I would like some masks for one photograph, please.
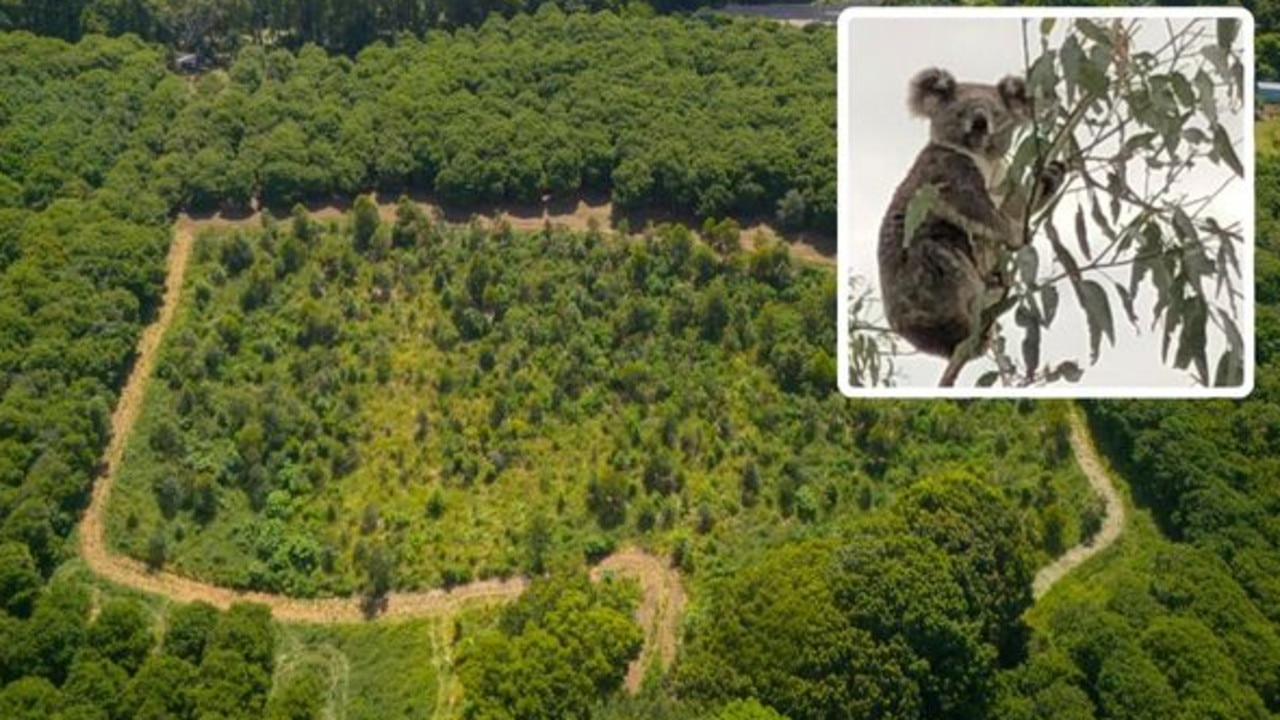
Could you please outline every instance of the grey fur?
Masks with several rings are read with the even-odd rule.
[[[931,68],[917,74],[910,84],[907,107],[914,114],[931,120],[930,139],[895,192],[881,225],[878,252],[881,288],[889,326],[924,353],[948,357],[979,329],[980,313],[1007,294],[1008,283],[1001,270],[1003,252],[1023,246],[1021,218],[1015,219],[993,198],[991,189],[998,180],[1015,131],[1030,118],[1030,107],[1023,79],[1009,75],[995,84],[958,83],[948,71]],[[906,209],[917,191],[929,184],[937,186],[941,197],[910,239],[905,237]]]

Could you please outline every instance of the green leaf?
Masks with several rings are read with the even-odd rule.
[[[1028,75],[1028,89],[1033,98],[1047,98],[1055,96],[1055,90],[1058,82],[1058,78],[1055,68],[1056,51],[1048,50],[1035,61]]]
[[[1026,310],[1025,315],[1026,319],[1025,332],[1022,342],[1022,354],[1027,377],[1032,377],[1040,362],[1041,334],[1040,324],[1034,319],[1032,311]],[[1015,320],[1018,314],[1024,314],[1024,307],[1019,307],[1015,314]]]
[[[1111,44],[1111,39],[1109,33],[1097,24],[1088,19],[1082,18],[1077,18],[1074,22],[1075,27],[1087,38],[1094,42],[1105,46],[1109,48]]]
[[[1229,55],[1224,49],[1215,45],[1207,45],[1201,48],[1201,53],[1210,63],[1220,78],[1224,80],[1229,80]]]
[[[1208,141],[1209,137],[1200,129],[1192,127],[1193,128],[1184,128],[1182,132],[1182,138],[1194,144],[1201,144]]]
[[[1052,31],[1056,23],[1056,18],[1050,17],[1046,17],[1041,20],[1039,27],[1040,33],[1043,37],[1049,35]]]
[[[1218,47],[1225,51],[1229,52],[1235,40],[1238,35],[1240,24],[1238,20],[1233,18],[1219,18],[1217,21],[1216,31]]]
[[[1020,279],[1025,285],[1034,285],[1036,280],[1039,264],[1038,250],[1032,245],[1028,244],[1017,251],[1016,261]]]
[[[1164,315],[1164,324],[1161,356],[1163,362],[1167,362],[1168,352],[1173,335],[1181,321],[1181,304],[1174,304],[1167,309]]]
[[[1137,149],[1141,148],[1146,150],[1150,150],[1153,142],[1158,134],[1154,132],[1145,132],[1134,135],[1127,140],[1122,147],[1122,152],[1125,157],[1132,157]]]
[[[1244,349],[1243,344],[1243,340],[1235,321],[1233,317],[1220,307],[1217,311],[1228,342],[1228,348],[1242,355]]]
[[[1108,239],[1114,240],[1116,237],[1115,233],[1101,208],[1096,196],[1091,191],[1090,195],[1091,205],[1091,216],[1094,222],[1101,228]]]
[[[1196,94],[1190,83],[1184,75],[1177,72],[1172,72],[1169,77],[1172,89],[1180,105],[1187,108],[1194,108],[1196,101]]]
[[[1198,97],[1198,102],[1201,113],[1212,123],[1217,123],[1217,106],[1216,93],[1213,81],[1204,70],[1199,70],[1194,78],[1194,82]]]
[[[1121,209],[1120,198],[1126,188],[1124,180],[1115,172],[1107,172],[1107,190],[1110,198],[1109,209],[1112,222],[1117,221]]]
[[[1105,96],[1109,87],[1109,80],[1107,73],[1111,59],[1111,54],[1108,47],[1097,45],[1090,51],[1089,60],[1082,68],[1080,85],[1090,94],[1099,97]]]
[[[1076,285],[1078,299],[1085,313],[1090,335],[1091,363],[1097,363],[1102,337],[1105,335],[1113,347],[1115,342],[1114,333],[1114,324],[1108,298],[1102,286],[1091,280],[1084,280]]]
[[[920,226],[940,200],[940,191],[938,186],[932,182],[922,186],[914,193],[907,206],[904,224],[904,248],[909,246]]]
[[[1138,318],[1134,309],[1133,298],[1127,290],[1120,283],[1113,283],[1129,321],[1136,327],[1138,323]]]
[[[999,378],[999,372],[994,370],[987,372],[980,376],[977,382],[977,387],[991,387]]]
[[[1188,242],[1197,242],[1199,239],[1199,234],[1190,218],[1180,206],[1175,205],[1173,208],[1173,218],[1172,223],[1176,234],[1179,239]]]
[[[1243,368],[1242,355],[1238,352],[1228,349],[1222,353],[1216,368],[1214,385],[1218,387],[1233,387],[1243,384]]]
[[[1059,301],[1059,294],[1055,286],[1049,285],[1041,289],[1041,299],[1043,307],[1043,314],[1042,321],[1044,326],[1048,327],[1055,316]]]
[[[1061,263],[1073,283],[1080,280],[1080,270],[1079,265],[1074,258],[1061,242],[1061,238],[1051,219],[1045,221],[1044,227],[1057,261]]]
[[[1207,309],[1204,300],[1198,297],[1189,297],[1184,302],[1185,306],[1183,314],[1182,329],[1179,338],[1177,352],[1175,356],[1175,368],[1184,370],[1194,362],[1196,375],[1201,383],[1207,385],[1209,381],[1206,351],[1206,335]]]
[[[1081,84],[1081,71],[1087,60],[1085,53],[1075,36],[1073,35],[1067,38],[1060,51],[1060,55],[1064,76],[1067,81],[1069,90]]]
[[[1086,226],[1084,213],[1082,205],[1078,205],[1075,220],[1075,228],[1077,241],[1083,256],[1087,259],[1091,257],[1091,251],[1088,243]]]
[[[1212,128],[1214,149],[1220,158],[1240,177],[1244,177],[1244,170],[1240,160],[1236,153],[1226,130],[1218,123],[1214,123]]]

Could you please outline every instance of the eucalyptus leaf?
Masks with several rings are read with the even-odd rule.
[[[1091,193],[1091,218],[1109,239],[1115,240],[1115,232],[1112,228],[1110,223],[1103,212],[1096,196]]]
[[[903,246],[908,248],[920,226],[940,201],[940,191],[937,185],[929,182],[918,189],[908,202],[905,215]]]
[[[1163,362],[1168,362],[1168,352],[1173,335],[1181,321],[1180,308],[1181,310],[1181,304],[1174,304],[1169,307],[1163,317],[1164,321],[1161,356]]]
[[[1086,56],[1076,37],[1072,35],[1067,38],[1060,51],[1060,56],[1064,77],[1067,82],[1069,92],[1073,91],[1075,87],[1081,85],[1081,77],[1082,69],[1087,60]]]
[[[1017,251],[1016,260],[1020,280],[1027,285],[1034,285],[1036,280],[1039,264],[1039,259],[1038,252],[1033,245],[1028,244]]]
[[[1072,282],[1078,282],[1081,274],[1078,262],[1074,258],[1062,243],[1061,238],[1051,219],[1045,221],[1044,227],[1057,260],[1064,268]]]
[[[1138,324],[1138,318],[1134,309],[1133,300],[1133,296],[1119,283],[1113,283],[1121,302],[1123,308],[1130,323],[1136,327]]]
[[[1214,123],[1212,128],[1214,149],[1222,160],[1240,177],[1244,177],[1244,169],[1238,156],[1225,129],[1218,123]]]
[[[1105,336],[1114,348],[1115,340],[1114,323],[1108,298],[1102,286],[1091,280],[1084,280],[1076,284],[1078,299],[1085,313],[1090,336],[1091,363],[1096,363],[1099,356],[1101,339]]]
[[[1206,336],[1207,310],[1204,300],[1198,297],[1191,297],[1182,301],[1185,305],[1174,365],[1179,369],[1185,369],[1194,364],[1196,373],[1202,384],[1208,384],[1208,365],[1206,353]]]
[[[1239,353],[1243,353],[1243,339],[1234,318],[1225,311],[1220,308],[1217,311],[1228,342],[1228,348]]]
[[[1055,316],[1059,301],[1059,294],[1057,288],[1051,285],[1041,288],[1041,300],[1043,308],[1042,321],[1044,326],[1047,327],[1051,324]]]
[[[1218,47],[1224,51],[1229,52],[1238,34],[1240,25],[1239,20],[1232,18],[1218,18],[1216,26],[1216,31]]]
[[[1199,70],[1193,80],[1197,91],[1199,110],[1212,123],[1216,123],[1218,119],[1216,93],[1213,81],[1204,70]]]
[[[999,378],[999,372],[995,370],[991,370],[980,376],[976,383],[977,387],[991,387]]]
[[[1085,37],[1094,42],[1109,48],[1111,44],[1110,34],[1100,26],[1091,20],[1084,18],[1078,18],[1074,20],[1074,27],[1082,33]]]
[[[1056,18],[1050,17],[1046,17],[1041,20],[1039,27],[1040,33],[1043,37],[1049,35],[1052,31],[1056,23]]]
[[[1041,333],[1040,325],[1033,321],[1026,329],[1022,342],[1022,354],[1027,377],[1031,379],[1040,363]]]
[[[1041,98],[1054,97],[1058,79],[1055,67],[1055,62],[1057,54],[1055,50],[1048,50],[1035,61],[1028,75],[1027,83],[1032,97]]]
[[[1171,87],[1180,105],[1186,108],[1193,108],[1196,103],[1196,94],[1190,83],[1184,75],[1178,72],[1174,72],[1169,75]]]
[[[1132,136],[1126,141],[1122,147],[1122,154],[1128,157],[1132,157],[1137,149],[1151,150],[1153,141],[1157,138],[1157,133],[1153,132],[1144,132]]]
[[[1091,49],[1088,62],[1082,66],[1080,83],[1086,92],[1098,97],[1106,96],[1109,86],[1109,79],[1107,75],[1111,59],[1111,52],[1108,47],[1098,45]]]
[[[1201,144],[1206,142],[1210,139],[1200,128],[1191,127],[1189,128],[1184,128],[1182,132],[1183,139],[1194,144]]]
[[[1078,244],[1083,256],[1087,259],[1093,257],[1088,243],[1087,230],[1083,207],[1082,205],[1078,205],[1075,217],[1075,230]]]
[[[1173,211],[1172,223],[1176,234],[1179,239],[1188,242],[1198,242],[1199,238],[1199,234],[1190,218],[1180,206],[1174,205]]]
[[[1243,384],[1243,365],[1241,353],[1229,349],[1224,351],[1220,357],[1215,374],[1214,385],[1218,387],[1235,387]]]
[[[1207,45],[1201,48],[1201,53],[1210,63],[1219,77],[1224,80],[1229,80],[1229,56],[1226,50],[1215,45]]]

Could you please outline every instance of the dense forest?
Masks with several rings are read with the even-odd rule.
[[[359,0],[3,0],[0,4],[0,29],[21,29],[73,41],[89,33],[113,35],[132,33],[146,40],[169,44],[178,49],[211,55],[231,53],[251,41],[261,43],[267,38],[293,48],[310,42],[331,51],[353,54],[376,40],[391,40],[402,34],[421,35],[431,29],[473,26],[493,15],[510,17],[519,13],[531,13],[543,6],[555,6],[566,11],[616,11],[642,18],[656,13],[685,13],[726,4],[725,0],[382,0],[376,3]],[[754,4],[771,0],[740,0],[735,4]]]
[[[329,57],[312,45],[297,53],[254,46],[239,54],[228,72],[209,74],[196,83],[196,94],[170,120],[159,167],[179,204],[198,211],[224,204],[245,207],[254,197],[283,212],[300,199],[346,196],[371,189],[428,191],[450,206],[571,199],[582,193],[609,194],[617,211],[650,210],[697,216],[777,217],[785,225],[834,231],[834,112],[829,80],[833,71],[834,33],[808,33],[774,24],[662,18],[640,23],[610,13],[566,15],[551,6],[534,16],[490,20],[479,28],[367,48],[354,59]]]
[[[724,18],[570,13],[593,3],[463,3],[244,2],[113,0],[62,3],[12,0],[0,4],[0,23],[79,42],[0,33],[0,715],[5,718],[316,717],[336,702],[334,668],[350,663],[351,717],[431,716],[452,655],[469,717],[928,718],[1272,718],[1280,714],[1280,498],[1276,486],[1280,347],[1280,154],[1258,144],[1257,389],[1247,401],[1086,403],[1087,418],[1139,510],[1119,545],[1032,605],[1029,581],[1036,568],[1095,528],[1098,518],[1069,455],[1063,404],[1018,402],[845,402],[831,390],[831,277],[792,262],[781,245],[735,252],[733,223],[710,222],[701,237],[672,224],[628,239],[601,232],[516,233],[499,226],[447,227],[408,202],[388,220],[363,201],[340,223],[286,215],[296,200],[413,189],[453,205],[540,200],[543,194],[610,193],[617,207],[693,217],[763,215],[797,228],[834,226],[833,35]],[[142,456],[133,495],[139,556],[201,572],[197,540],[226,541],[232,583],[302,593],[460,582],[479,575],[555,571],[513,605],[444,627],[375,624],[327,630],[276,625],[262,606],[171,605],[93,580],[69,543],[109,431],[110,415],[142,327],[155,316],[170,221],[179,209],[245,208],[256,198],[281,215],[260,230],[206,236],[135,447]],[[623,540],[671,552],[693,592],[679,662],[631,698],[618,693],[623,664],[639,651],[630,586],[587,583],[581,568]],[[183,45],[185,32],[229,65],[192,79],[171,74],[161,42]],[[468,535],[475,508],[529,491],[520,523]],[[433,565],[410,552],[432,531],[443,545],[488,549]],[[1259,32],[1259,76],[1276,73],[1275,35]],[[558,432],[560,448],[530,440],[539,424]],[[383,451],[388,417],[404,457]],[[1278,28],[1268,6],[1255,6],[1261,31]],[[411,497],[404,518],[386,508]],[[608,441],[594,459],[585,441]]]
[[[567,15],[550,6],[535,16],[491,20],[480,27],[367,48],[354,59],[329,56],[312,44],[295,54],[282,48],[247,47],[226,72],[214,71],[194,80],[162,74],[158,55],[147,54],[149,76],[101,72],[70,89],[87,96],[65,119],[24,111],[9,119],[4,130],[5,161],[0,185],[33,207],[109,182],[105,165],[124,150],[124,141],[160,157],[124,154],[129,168],[151,170],[145,182],[166,204],[199,212],[223,207],[246,208],[255,200],[285,213],[297,200],[352,196],[371,189],[424,191],[453,206],[571,200],[585,193],[611,196],[617,213],[654,212],[686,217],[762,217],[786,227],[835,231],[834,104],[829,81],[834,70],[834,33],[810,33],[770,23],[660,18],[639,23],[610,13]],[[125,139],[111,122],[85,127],[93,142],[74,131],[98,112],[123,113],[104,92],[149,93],[146,105],[125,106],[138,131]],[[9,102],[28,109],[38,105],[44,67],[23,77],[14,72]],[[8,43],[31,42],[31,50],[57,47],[11,35]],[[10,54],[29,56],[14,44]]]

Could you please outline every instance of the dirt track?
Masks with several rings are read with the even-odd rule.
[[[79,526],[80,551],[90,569],[108,581],[182,602],[202,601],[224,608],[235,602],[248,601],[266,604],[279,621],[305,623],[355,623],[368,619],[361,598],[300,599],[258,592],[243,592],[209,584],[168,572],[152,572],[135,559],[110,553],[106,544],[104,513],[127,440],[138,415],[160,342],[175,313],[196,234],[205,227],[258,226],[258,215],[231,220],[217,216],[197,221],[182,215],[176,223],[168,260],[165,292],[157,319],[143,331],[134,365],[112,417],[112,434],[104,458],[104,471],[95,481],[89,506]],[[634,693],[655,656],[668,666],[674,661],[685,598],[679,575],[661,559],[635,549],[624,549],[605,559],[593,572],[595,578],[608,571],[639,579],[643,597],[636,616],[644,631],[645,643],[641,656],[629,668],[625,686]],[[1077,546],[1037,574],[1034,585],[1035,597],[1040,597],[1066,573],[1112,543],[1118,537],[1123,521],[1123,506],[1097,458],[1079,415],[1072,413],[1071,444],[1083,471],[1106,504],[1106,521],[1092,544]],[[474,582],[448,590],[389,594],[377,618],[446,618],[461,608],[509,601],[524,590],[528,582],[522,578]],[[575,227],[598,215],[600,209],[580,206],[572,216],[545,216],[536,220],[539,228],[544,221]],[[314,215],[328,220],[341,215],[338,209],[322,208]],[[383,217],[393,216],[394,206],[381,207]],[[533,221],[525,220],[513,226],[530,225]]]
[[[1070,441],[1076,460],[1095,492],[1103,498],[1105,515],[1101,529],[1091,541],[1074,546],[1036,574],[1033,584],[1033,597],[1038,599],[1048,592],[1051,587],[1076,567],[1113,544],[1119,537],[1125,521],[1125,509],[1117,491],[1097,454],[1087,428],[1078,410],[1073,409],[1070,416],[1071,427]]]

